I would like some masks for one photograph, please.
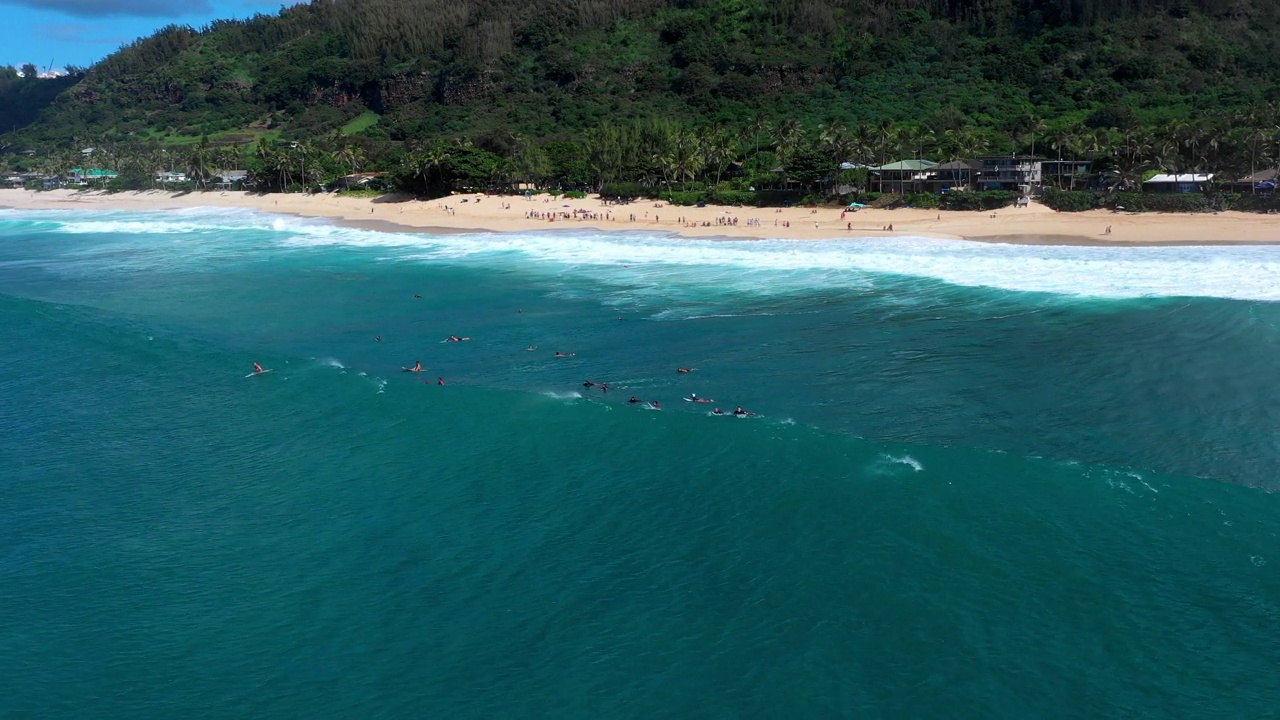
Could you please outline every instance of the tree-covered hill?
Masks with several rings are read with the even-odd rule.
[[[99,63],[38,114],[32,106],[49,101],[13,82],[0,85],[8,128],[29,123],[22,135],[37,141],[280,130],[285,137],[313,136],[347,127],[374,139],[398,140],[505,130],[536,138],[561,135],[611,121],[657,117],[742,126],[748,117],[796,118],[809,127],[836,117],[850,125],[884,119],[938,130],[966,124],[1012,136],[1038,121],[1122,127],[1250,108],[1280,99],[1280,11],[1274,0],[319,0],[245,21],[219,21],[202,30],[173,26],[131,44]]]

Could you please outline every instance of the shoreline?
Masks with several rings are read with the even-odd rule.
[[[743,240],[757,239],[822,240],[908,237],[1024,245],[1105,247],[1280,244],[1280,217],[1230,211],[1210,214],[1125,214],[1102,210],[1061,214],[1041,205],[994,211],[948,211],[909,209],[865,209],[842,216],[839,208],[680,207],[647,200],[611,206],[594,197],[578,200],[473,194],[426,200],[384,195],[378,198],[290,194],[259,195],[232,191],[212,191],[177,194],[161,191],[115,193],[63,190],[41,191],[0,189],[0,208],[20,210],[77,209],[155,211],[209,207],[244,209],[311,219],[327,219],[341,226],[372,231],[441,234],[583,230],[624,233],[638,232],[704,239]],[[526,213],[567,213],[591,219],[527,219]],[[740,225],[716,224],[717,218],[738,218]],[[757,219],[758,225],[746,225],[747,219]]]

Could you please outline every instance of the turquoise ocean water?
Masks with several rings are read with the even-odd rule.
[[[0,717],[300,717],[315,718],[502,717],[1266,718],[1280,710],[1280,433],[1280,247],[1158,248],[1011,247],[905,238],[824,243],[700,241],[595,233],[400,236],[238,211],[196,210],[163,214],[0,211]],[[711,406],[680,401],[691,392],[759,413],[748,419],[710,416]],[[629,396],[661,402],[661,412],[627,404]],[[246,378],[256,360],[274,372]],[[400,372],[421,359],[425,374]]]

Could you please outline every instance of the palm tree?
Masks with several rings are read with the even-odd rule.
[[[202,190],[206,188],[212,173],[214,160],[214,152],[207,135],[203,135],[187,154],[186,161],[189,176]]]
[[[363,149],[348,137],[344,136],[339,139],[338,144],[331,154],[334,161],[350,169],[351,174],[357,173],[365,158]]]
[[[785,165],[804,140],[803,130],[798,120],[792,119],[785,119],[774,128],[774,138],[776,150],[781,163]]]
[[[757,114],[751,121],[749,125],[749,131],[753,134],[755,143],[755,154],[759,154],[760,148],[760,139],[762,135],[769,135],[772,129],[770,121],[763,114]]]

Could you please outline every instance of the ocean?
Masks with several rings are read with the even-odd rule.
[[[203,209],[160,213],[0,211],[0,717],[108,718],[241,717],[1265,718],[1280,709],[1280,478],[1280,247],[1039,247],[903,238],[821,242],[687,240],[640,233],[394,234],[236,210]]]

